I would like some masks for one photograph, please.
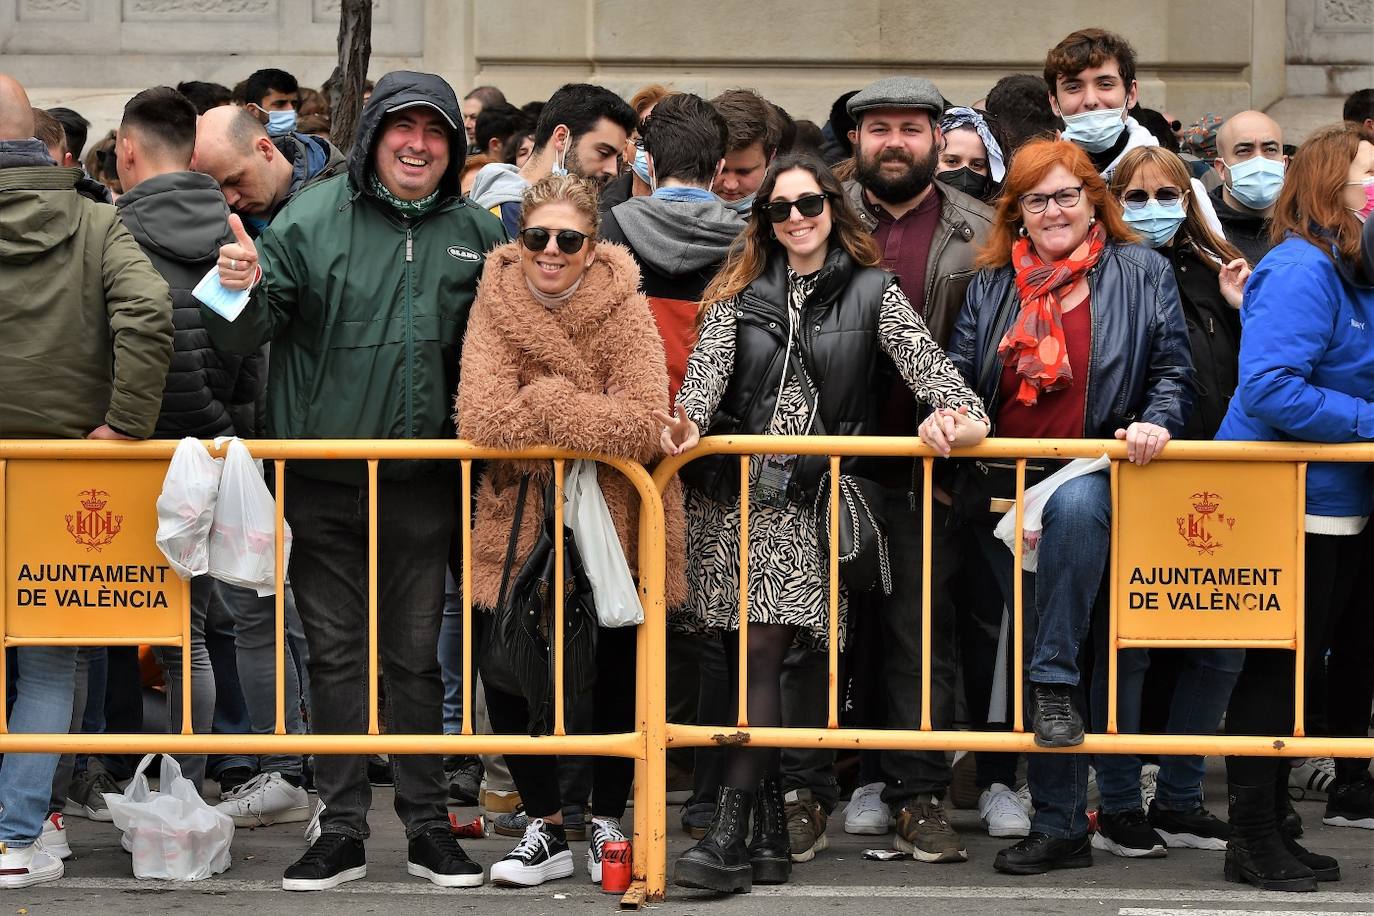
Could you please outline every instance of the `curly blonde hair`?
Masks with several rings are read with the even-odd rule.
[[[600,218],[598,203],[598,188],[593,182],[570,174],[548,176],[526,189],[523,195],[520,222],[521,231],[525,228],[528,215],[545,204],[560,202],[570,204],[580,212],[588,222],[593,239],[598,235]]]

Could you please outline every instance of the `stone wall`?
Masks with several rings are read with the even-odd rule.
[[[1288,94],[1298,96],[1345,96],[1358,89],[1374,87],[1374,0],[1287,0],[1287,71]]]
[[[1334,9],[1374,4],[1374,0],[1288,0],[1234,0],[1147,0],[1113,5],[1107,18],[1099,0],[962,0],[934,3],[923,0],[792,0],[656,2],[621,0],[375,0],[372,73],[403,67],[439,71],[461,90],[479,83],[499,84],[516,104],[546,96],[563,82],[585,78],[629,94],[645,82],[658,81],[709,96],[732,86],[754,87],[798,116],[822,122],[834,97],[884,74],[915,71],[933,78],[950,100],[971,103],[1007,72],[1040,72],[1045,51],[1074,28],[1100,24],[1127,35],[1137,48],[1142,102],[1189,121],[1205,111],[1223,113],[1270,104],[1285,93],[1285,39],[1291,57],[1296,7],[1314,7],[1330,20]],[[71,104],[103,128],[112,125],[130,94],[148,85],[200,78],[231,85],[261,66],[282,66],[310,85],[320,85],[333,68],[338,0],[0,0],[0,67],[28,85],[37,105]]]

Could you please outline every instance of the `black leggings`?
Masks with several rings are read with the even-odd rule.
[[[1305,666],[1309,675],[1326,667],[1326,690],[1307,693],[1303,720],[1310,729],[1334,737],[1366,737],[1369,729],[1371,706],[1374,701],[1374,667],[1369,660],[1374,651],[1374,614],[1367,591],[1357,587],[1368,568],[1374,541],[1374,525],[1358,536],[1305,535]],[[1288,735],[1293,731],[1295,654],[1288,650],[1249,649],[1227,710],[1226,731],[1234,735]],[[1229,781],[1241,785],[1265,785],[1286,762],[1272,757],[1227,757],[1227,769]],[[1367,759],[1337,759],[1337,783],[1356,781],[1369,767]],[[1308,676],[1306,684],[1321,684],[1321,678]]]
[[[610,734],[628,732],[635,728],[637,690],[635,683],[637,646],[635,627],[609,628],[598,628],[596,652],[597,676],[591,699],[591,727],[583,733]],[[558,774],[559,757],[551,755],[509,755],[505,759],[526,811],[533,817],[546,817],[563,811]],[[634,761],[628,758],[599,756],[592,761],[593,777],[592,811],[596,817],[623,817],[634,774]],[[494,732],[500,734],[526,734],[530,709],[525,698],[484,685],[487,708]],[[577,703],[569,695],[565,700],[565,713],[570,716]],[[582,731],[569,719],[569,733]]]
[[[748,672],[747,715],[750,726],[775,727],[782,725],[781,700],[781,676],[784,659],[795,638],[796,628],[788,624],[752,624],[748,625]],[[727,749],[723,782],[726,786],[753,792],[765,773],[777,775],[779,767],[779,751],[775,748],[761,748],[733,745]],[[733,687],[738,684],[739,630],[724,632],[725,651],[729,674],[728,683]],[[737,710],[737,694],[731,705]]]

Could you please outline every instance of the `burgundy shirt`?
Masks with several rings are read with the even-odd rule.
[[[1022,382],[1012,363],[1005,364],[999,383],[999,405],[996,423],[996,435],[1000,437],[1031,438],[1083,438],[1085,430],[1086,395],[1092,337],[1090,301],[1086,298],[1079,305],[1063,315],[1063,325],[1072,381],[1067,388],[1040,394],[1035,405],[1027,407],[1015,398]]]
[[[881,253],[881,266],[897,276],[900,287],[919,315],[924,315],[924,294],[928,259],[933,239],[939,225],[942,197],[932,188],[924,200],[915,208],[896,219],[884,208],[871,202],[865,192],[863,199],[864,205],[877,223],[872,235]],[[917,429],[917,403],[901,377],[894,375],[893,383],[884,395],[877,433],[882,435],[915,436]],[[944,348],[949,341],[936,341]]]

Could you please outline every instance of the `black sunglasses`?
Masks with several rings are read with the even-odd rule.
[[[1143,189],[1134,189],[1123,193],[1121,200],[1127,208],[1135,210],[1142,209],[1146,206],[1151,198],[1151,194]],[[1157,189],[1153,196],[1161,205],[1171,206],[1179,202],[1183,196],[1183,192],[1178,188],[1170,186],[1164,186]]]
[[[521,240],[527,249],[535,252],[542,251],[546,249],[551,236],[555,239],[558,249],[565,254],[571,255],[576,253],[584,247],[588,235],[571,229],[564,229],[552,234],[548,229],[537,227],[529,227],[520,232]]]
[[[812,194],[802,196],[794,201],[782,200],[773,200],[764,205],[763,209],[771,223],[780,223],[788,219],[794,205],[802,217],[812,218],[820,215],[828,198],[826,194]]]

